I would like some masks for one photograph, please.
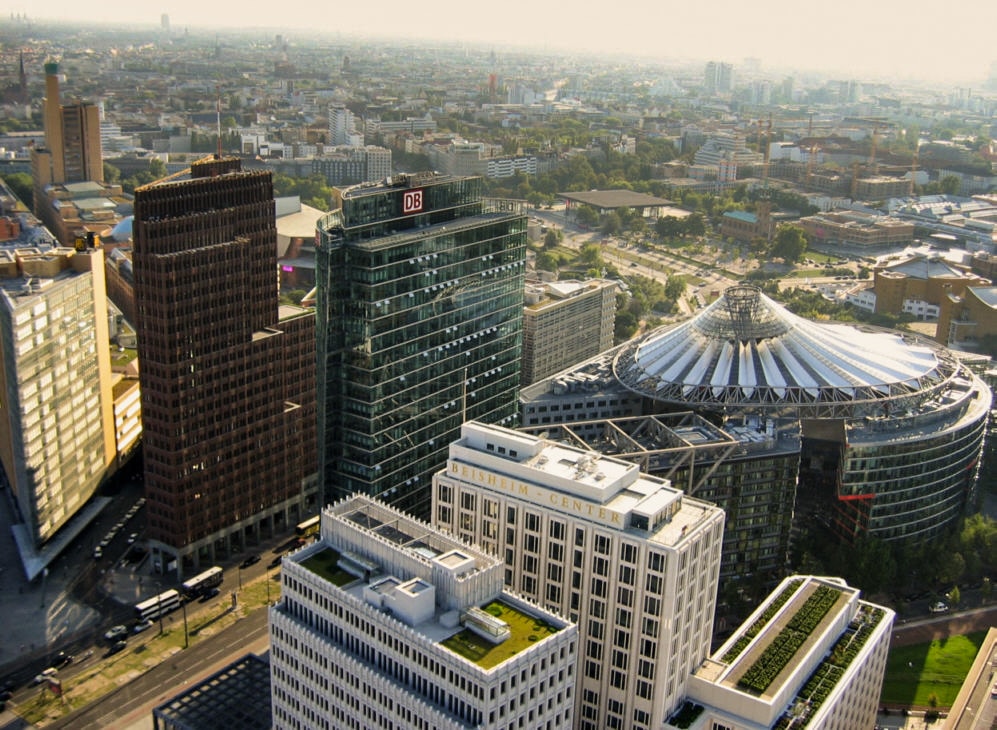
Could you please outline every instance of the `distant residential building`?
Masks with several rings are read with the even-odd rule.
[[[526,284],[523,326],[523,356],[521,376],[523,387],[589,358],[613,346],[618,282],[605,280],[572,281],[566,280],[546,283],[530,283]]]
[[[356,121],[352,111],[340,104],[332,104],[328,107],[329,127],[329,143],[333,145],[352,146],[363,146],[364,135],[356,130]]]
[[[316,730],[391,728],[422,730],[500,730],[515,728],[571,730],[576,692],[576,654],[580,648],[577,625],[504,589],[502,559],[467,545],[383,503],[357,495],[323,509],[319,541],[283,559],[281,600],[270,610],[271,684],[274,729]]]
[[[967,287],[989,287],[990,281],[955,266],[940,257],[917,255],[901,261],[877,268],[874,273],[874,286],[876,297],[876,312],[890,314],[926,312],[918,303],[923,302],[936,308],[941,306],[943,300],[951,296],[962,296]],[[938,313],[937,309],[932,312],[935,317]]]
[[[737,166],[761,165],[765,157],[760,153],[748,150],[743,134],[720,133],[711,135],[695,153],[693,158],[694,164],[720,165],[721,161],[726,161]]]
[[[28,579],[35,579],[55,554],[42,555],[42,548],[85,506],[117,462],[113,398],[114,379],[111,368],[102,250],[91,245],[78,251],[69,248],[0,250],[0,350],[4,362],[0,374],[4,387],[0,410],[0,457],[20,523],[13,531]]]
[[[873,177],[860,177],[855,179],[852,184],[851,197],[857,200],[876,201],[906,195],[910,189],[910,178],[899,177],[875,176]]]
[[[732,64],[720,62],[711,61],[706,64],[704,71],[704,86],[708,94],[721,93],[728,93],[734,90],[734,68]]]
[[[391,151],[383,147],[371,146],[343,146],[332,148],[325,148],[322,155],[310,159],[311,172],[322,175],[330,186],[344,186],[367,182],[378,182],[391,175],[392,167]]]
[[[575,730],[657,730],[682,697],[691,674],[708,655],[711,640],[725,514],[719,507],[688,497],[664,480],[644,475],[636,464],[497,426],[466,421],[459,440],[452,443],[446,469],[433,477],[433,521],[438,527],[504,560],[505,585],[550,610],[567,616],[579,626],[578,678],[575,699]]]
[[[62,245],[73,247],[78,239],[85,239],[90,233],[102,237],[115,228],[132,210],[132,201],[124,196],[121,186],[108,184],[97,181],[83,181],[70,183],[48,184],[41,193],[35,190],[37,215]]]
[[[688,684],[687,703],[691,722],[680,724],[675,716],[663,727],[697,730],[724,728],[779,728],[804,727],[814,730],[852,730],[875,726],[895,614],[892,610],[861,600],[859,591],[838,580],[805,576],[786,577],[732,636],[708,659],[696,668]]]
[[[838,245],[877,248],[908,246],[914,241],[915,224],[889,216],[876,215],[854,211],[842,211],[834,213],[825,213],[801,218],[798,223],[807,233],[812,243],[819,247]]]

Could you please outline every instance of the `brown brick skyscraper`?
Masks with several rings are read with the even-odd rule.
[[[136,189],[133,257],[142,395],[148,534],[154,558],[165,570],[176,557],[181,574],[220,559],[297,520],[314,500],[316,449],[314,312],[278,303],[275,213],[271,173],[242,170],[237,158],[209,159],[193,164],[190,180],[154,184]]]

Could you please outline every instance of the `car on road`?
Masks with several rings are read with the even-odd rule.
[[[949,608],[946,603],[941,602],[937,602],[929,606],[929,612],[934,613],[943,613],[948,612]]]
[[[278,555],[272,559],[268,565],[269,568],[273,568],[277,567],[281,565],[283,556],[282,555]]]
[[[133,633],[137,634],[142,632],[148,629],[153,625],[153,621],[150,619],[146,619],[136,624],[133,628]]]
[[[127,540],[127,544],[131,545],[131,544],[135,543],[138,538],[138,534],[137,532],[133,532],[128,536]]]
[[[204,592],[200,599],[200,602],[204,603],[219,595],[221,590],[217,587],[213,587],[204,591]]]
[[[126,626],[122,625],[115,625],[104,634],[105,641],[114,642],[125,638],[128,634],[128,630]]]
[[[247,557],[241,564],[240,568],[247,568],[256,563],[260,561],[260,556],[256,554]]]
[[[93,555],[93,559],[100,559],[103,554],[103,549],[99,545],[94,548]]]
[[[56,656],[53,662],[53,666],[59,668],[63,667],[67,665],[73,661],[73,656],[64,652],[65,651],[60,651]]]
[[[127,647],[127,642],[124,640],[119,640],[113,644],[108,648],[107,655],[109,656],[117,653],[123,650]]]
[[[34,685],[40,684],[57,675],[58,671],[55,667],[49,667],[44,670],[33,678],[32,683]]]

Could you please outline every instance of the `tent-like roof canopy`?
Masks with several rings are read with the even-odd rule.
[[[741,285],[725,290],[725,294],[692,318],[680,324],[657,330],[620,351],[614,363],[615,374],[626,387],[656,400],[728,410],[749,408],[776,409],[792,406],[814,415],[891,415],[911,408],[943,391],[962,367],[944,348],[906,337],[903,333],[849,324],[815,322],[793,314],[755,288]]]

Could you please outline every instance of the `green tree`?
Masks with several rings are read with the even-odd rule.
[[[807,248],[807,240],[805,231],[801,227],[790,224],[782,224],[777,230],[774,242],[770,251],[771,256],[782,259],[788,263],[794,263],[800,260]]]
[[[596,244],[585,244],[581,247],[578,258],[578,262],[584,265],[597,268],[603,266],[603,261],[600,247]]]
[[[558,229],[550,228],[544,236],[543,245],[545,249],[554,249],[559,245],[563,238],[563,233]]]
[[[103,170],[104,182],[112,185],[120,182],[121,174],[120,169],[104,160],[103,165]]]
[[[660,237],[666,239],[671,239],[676,238],[684,232],[684,226],[681,220],[674,216],[664,216],[657,219],[654,226],[655,233]]]
[[[153,176],[153,180],[161,179],[167,175],[167,169],[165,164],[160,158],[151,158],[149,166],[149,173]]]
[[[948,550],[944,551],[940,551],[937,557],[936,572],[936,580],[942,583],[955,583],[961,579],[965,571],[965,560],[962,554],[955,551]]]
[[[939,186],[940,190],[943,194],[956,195],[959,191],[961,187],[961,181],[956,175],[948,175],[939,180]]]
[[[590,228],[594,228],[598,223],[598,214],[595,209],[587,205],[583,205],[575,210],[575,218],[579,225]]]
[[[611,211],[603,217],[601,227],[602,233],[609,236],[619,233],[622,227],[621,216],[615,211]]]
[[[698,213],[694,213],[685,219],[683,227],[685,235],[694,236],[700,236],[705,235],[706,231],[705,221],[702,215]]]
[[[633,336],[637,331],[639,326],[639,321],[636,315],[625,309],[617,312],[614,323],[614,336],[617,342],[621,342],[626,340]]]
[[[961,601],[961,592],[958,586],[953,586],[952,590],[948,594],[948,600],[952,606],[958,606]]]
[[[676,302],[682,297],[686,289],[687,283],[685,277],[678,275],[670,275],[664,287],[664,295],[669,301]]]
[[[542,251],[536,254],[535,264],[538,269],[553,272],[558,272],[559,261],[558,257],[547,251]]]
[[[4,176],[4,180],[11,191],[24,205],[31,208],[33,200],[33,180],[30,174],[24,173],[12,173]]]

